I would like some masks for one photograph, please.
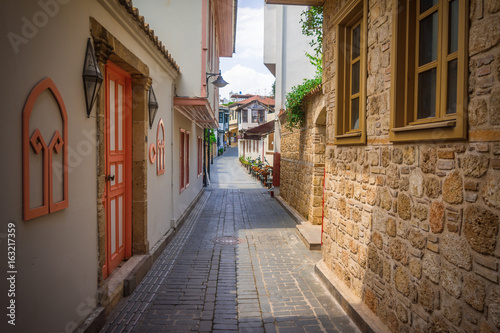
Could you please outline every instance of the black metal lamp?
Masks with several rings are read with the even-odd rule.
[[[208,86],[208,82],[209,78],[216,76],[217,76],[216,80],[213,82],[211,83],[215,86],[219,88],[225,87],[228,83],[222,78],[221,71],[218,72],[220,73],[206,73],[206,82]],[[207,98],[208,96],[208,89],[207,91]]]
[[[99,68],[96,60],[95,55],[91,42],[89,37],[87,45],[85,60],[82,77],[83,77],[87,116],[89,118],[94,104],[97,98],[101,85],[103,81],[103,76]]]
[[[211,83],[215,86],[219,88],[225,87],[228,83],[229,82],[224,81],[221,74],[221,71],[218,72],[220,73],[206,73],[206,78],[207,84],[210,77],[217,76],[218,76],[216,80],[213,82]]]
[[[157,111],[159,106],[157,101],[152,85],[149,91],[149,100],[148,104],[149,112],[149,122],[150,128],[151,130]]]
[[[219,75],[216,80],[212,83],[213,85],[219,88],[220,88],[224,87],[229,83],[225,81],[220,74],[219,72]]]

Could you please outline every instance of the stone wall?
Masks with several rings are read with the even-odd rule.
[[[326,172],[323,258],[329,269],[393,332],[497,332],[500,328],[500,288],[499,284],[500,242],[499,236],[500,210],[500,2],[493,0],[470,0],[469,53],[468,140],[433,143],[393,144],[389,140],[391,70],[390,61],[393,0],[371,0],[368,9],[367,98],[366,102],[367,144],[360,146],[334,146],[335,78],[335,27],[330,20],[349,1],[327,0],[324,6],[324,63],[323,90],[327,111],[325,164]],[[300,150],[288,143],[282,150],[285,157],[285,149]]]
[[[324,171],[325,129],[324,123],[317,121],[319,113],[324,112],[323,103],[323,97],[319,90],[307,97],[305,104],[306,110],[306,117],[304,125],[301,129],[296,129],[292,131],[286,129],[286,120],[281,121],[281,147],[280,194],[282,198],[292,206],[304,217],[310,222],[314,224],[321,224],[322,216],[323,179]]]

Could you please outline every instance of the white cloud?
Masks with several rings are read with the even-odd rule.
[[[230,92],[249,94],[258,94],[265,95],[271,93],[271,86],[275,79],[263,64],[264,13],[263,5],[258,8],[240,7],[238,9],[236,41],[236,52],[232,58],[221,58],[221,68],[224,79],[231,84],[219,90],[221,98],[229,98]]]
[[[242,59],[249,59],[259,57],[262,59],[263,49],[264,23],[264,16],[263,9],[241,8],[238,12],[237,32],[236,43],[236,52],[235,56]]]
[[[272,85],[275,79],[274,76],[268,73],[261,73],[252,68],[238,64],[223,73],[224,80],[230,83],[225,87],[218,90],[222,98],[230,98],[230,92],[239,93],[240,91],[244,94],[251,94],[270,95]]]

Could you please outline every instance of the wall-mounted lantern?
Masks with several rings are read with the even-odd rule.
[[[216,80],[213,82],[211,83],[215,86],[219,88],[225,87],[228,83],[222,78],[221,71],[218,72],[220,73],[206,73],[206,82],[208,87],[208,80],[212,77],[217,76]],[[208,89],[207,91],[207,98],[208,96]]]
[[[221,71],[218,72],[220,73],[206,73],[206,78],[207,84],[210,77],[217,76],[217,79],[213,82],[211,83],[215,86],[219,88],[225,87],[225,86],[229,83],[222,79]]]
[[[101,85],[103,81],[103,76],[99,68],[96,60],[95,55],[91,42],[89,38],[88,40],[85,59],[82,77],[83,77],[87,116],[89,118],[94,104],[97,98]]]
[[[149,91],[149,100],[148,104],[149,112],[149,121],[150,129],[152,129],[152,126],[159,106],[157,101],[152,85]]]

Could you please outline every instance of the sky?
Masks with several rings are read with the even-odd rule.
[[[275,78],[263,64],[263,47],[264,25],[264,0],[238,0],[236,43],[236,51],[231,58],[220,58],[220,67],[224,80],[229,83],[226,87],[219,89],[220,98],[229,98],[231,91],[235,93],[249,94],[270,95]]]

